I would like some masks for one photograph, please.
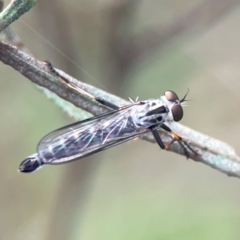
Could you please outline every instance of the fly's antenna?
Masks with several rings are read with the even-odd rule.
[[[184,96],[180,101],[180,103],[183,103],[184,101],[188,101],[184,99],[187,97],[187,96],[189,92],[189,87],[188,90],[186,94]]]

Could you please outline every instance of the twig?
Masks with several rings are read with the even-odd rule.
[[[0,14],[0,20],[1,18],[0,25],[0,32],[10,25],[10,24],[16,20],[22,15],[33,7],[36,2],[36,0],[13,0]]]
[[[69,89],[66,85],[59,81],[57,77],[41,62],[12,46],[0,42],[0,60],[4,63],[11,66],[33,82],[55,93],[60,97],[89,112],[96,115],[106,111],[106,109],[93,101],[82,96],[72,89]],[[240,177],[240,159],[236,154],[233,148],[222,142],[176,123],[171,123],[170,125],[171,129],[183,137],[186,141],[190,142],[192,147],[200,154],[197,155],[191,154],[190,158],[196,161],[200,161],[230,176]],[[57,70],[70,81],[74,82],[78,87],[92,94],[92,95],[101,97],[118,105],[126,105],[128,102],[118,97],[105,92],[87,84],[80,82],[59,70]],[[171,146],[170,150],[183,155],[184,154],[181,147],[176,143]],[[171,140],[168,134],[162,131],[162,135],[164,143],[169,143]],[[155,142],[151,134],[146,134],[143,139],[151,142]]]
[[[54,101],[56,105],[57,105],[65,112],[70,116],[76,119],[77,120],[84,118],[90,117],[92,115],[91,114],[73,106],[72,104],[64,100],[56,95],[52,92],[45,88],[42,88],[37,85],[34,85],[38,88],[37,89],[44,93],[46,97]],[[31,52],[29,50],[23,43],[18,35],[13,31],[12,30],[10,26],[8,26],[1,32],[0,39],[1,39],[5,42],[16,47],[20,50],[32,56]],[[0,26],[2,21],[2,16],[4,19],[4,15],[0,15]],[[0,5],[3,9],[3,3],[4,2],[0,1],[1,5]],[[10,5],[14,8],[12,4]],[[22,14],[24,13],[23,11]]]

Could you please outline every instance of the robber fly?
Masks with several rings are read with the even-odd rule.
[[[163,149],[168,149],[173,142],[177,140],[183,149],[187,158],[189,155],[188,150],[195,152],[182,138],[173,132],[164,122],[176,121],[177,122],[181,120],[183,116],[183,111],[182,104],[185,100],[187,94],[180,100],[175,92],[171,91],[166,91],[164,95],[157,99],[141,101],[133,101],[132,98],[127,106],[120,107],[99,97],[95,97],[78,87],[58,73],[52,66],[50,62],[44,62],[53,73],[62,81],[72,88],[102,104],[110,109],[108,112],[80,121],[56,130],[48,134],[39,142],[36,153],[25,159],[20,165],[19,170],[22,172],[31,172],[46,164],[62,164],[77,160],[91,155],[135,138],[144,133],[151,132],[159,146]],[[160,127],[171,134],[173,138],[171,142],[166,147],[162,141],[158,131]]]

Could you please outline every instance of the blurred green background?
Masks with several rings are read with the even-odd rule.
[[[205,165],[188,160],[173,153],[161,151],[157,145],[142,141],[133,141],[70,164],[59,166],[48,166],[31,174],[20,174],[17,169],[21,161],[35,151],[38,142],[46,133],[74,121],[52,102],[47,99],[30,81],[11,68],[0,63],[0,111],[1,115],[0,136],[0,239],[49,240],[55,239],[62,240],[117,240],[128,239],[149,240],[162,239],[171,240],[240,239],[240,179],[231,178]],[[36,58],[43,60],[50,60],[54,65],[81,80],[125,98],[129,97],[144,99],[160,97],[167,89],[175,90],[181,98],[190,89],[188,106],[185,110],[184,118],[181,123],[208,135],[229,143],[239,154],[240,108],[240,27],[240,1],[209,0],[205,1],[150,0],[134,1],[105,0],[91,1],[83,0],[55,1],[39,0],[34,8],[11,26]]]

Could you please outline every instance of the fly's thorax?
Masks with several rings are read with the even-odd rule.
[[[138,127],[143,127],[148,128],[152,126],[159,125],[166,121],[169,121],[173,119],[171,112],[170,112],[168,107],[161,98],[160,99],[152,100],[148,100],[142,101],[142,105],[138,105],[138,106],[134,113],[133,112],[132,117],[134,124]]]

